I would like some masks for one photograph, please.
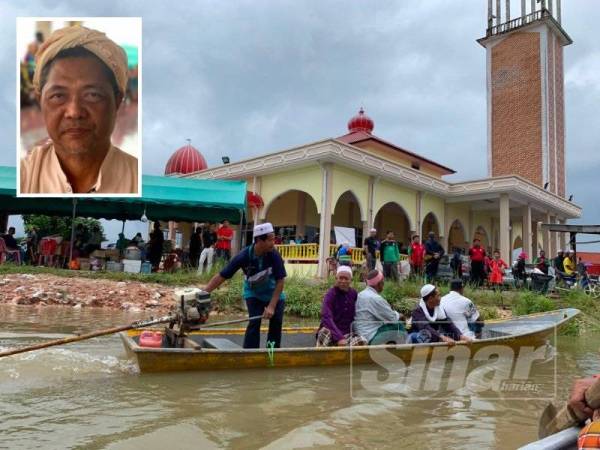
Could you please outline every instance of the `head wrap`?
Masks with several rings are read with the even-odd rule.
[[[348,266],[342,265],[337,268],[336,275],[342,273],[348,273],[352,278],[352,269]]]
[[[45,65],[55,58],[60,51],[77,47],[82,47],[89,51],[99,58],[113,72],[119,89],[122,95],[126,92],[127,78],[127,57],[125,51],[103,33],[95,30],[80,26],[70,26],[55,31],[49,37],[40,47],[36,55],[36,68],[33,81],[36,92],[40,93],[41,90],[40,81],[41,74]]]
[[[274,233],[274,231],[273,227],[271,223],[265,222],[267,223],[260,224],[255,226],[253,230],[253,238],[260,236],[266,235],[270,233]]]
[[[379,284],[384,278],[383,273],[380,271],[378,271],[378,275],[371,279],[367,279],[366,283],[368,284],[366,285],[373,287]]]

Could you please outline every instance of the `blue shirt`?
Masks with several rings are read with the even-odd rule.
[[[244,273],[244,284],[243,295],[245,299],[252,298],[256,298],[265,302],[270,302],[277,282],[287,276],[285,269],[283,260],[277,250],[272,251],[259,256],[255,255],[254,250],[254,245],[250,245],[237,254],[219,274],[224,278],[229,280],[240,268]],[[285,294],[282,292],[280,296],[280,300],[285,300]]]

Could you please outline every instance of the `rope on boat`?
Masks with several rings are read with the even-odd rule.
[[[275,342],[273,341],[267,341],[266,345],[267,351],[267,355],[269,360],[269,364],[272,368],[274,365],[274,356]]]

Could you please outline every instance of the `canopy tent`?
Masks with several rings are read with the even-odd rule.
[[[129,220],[139,220],[144,213],[151,220],[194,222],[209,221],[217,222],[226,219],[235,224],[240,224],[246,208],[246,181],[212,180],[201,180],[159,176],[142,175],[142,196],[138,198],[76,198],[76,216],[110,219]],[[0,166],[0,214],[38,214],[62,216],[72,216],[74,204],[73,198],[64,197],[52,198],[43,198],[16,197],[16,172],[15,167]]]

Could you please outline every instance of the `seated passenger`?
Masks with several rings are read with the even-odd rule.
[[[350,267],[346,266],[341,266],[337,269],[335,286],[328,290],[324,297],[321,313],[321,322],[319,330],[317,334],[317,347],[331,346],[364,345],[368,342],[360,336],[351,332],[351,327],[354,320],[355,309],[357,298],[357,291],[351,287],[352,275],[352,271]]]
[[[480,314],[472,301],[464,296],[463,281],[458,279],[452,281],[450,285],[450,292],[442,298],[440,304],[441,308],[445,313],[447,317],[454,324],[461,334],[472,339],[476,338],[481,339],[481,331],[484,325],[483,320],[480,320]]]
[[[369,345],[376,345],[392,343],[404,343],[405,339],[405,329],[404,324],[400,321],[403,317],[398,312],[394,311],[386,300],[381,295],[384,285],[384,278],[383,273],[377,270],[371,270],[367,276],[367,287],[359,293],[356,305],[354,328],[357,333],[368,341]]]
[[[419,304],[412,313],[412,328],[406,343],[426,343],[445,342],[452,345],[458,340],[468,341],[472,340],[466,336],[461,334],[460,330],[448,319],[444,311],[440,306],[440,292],[436,287],[430,284],[426,284],[421,289],[421,299]]]

